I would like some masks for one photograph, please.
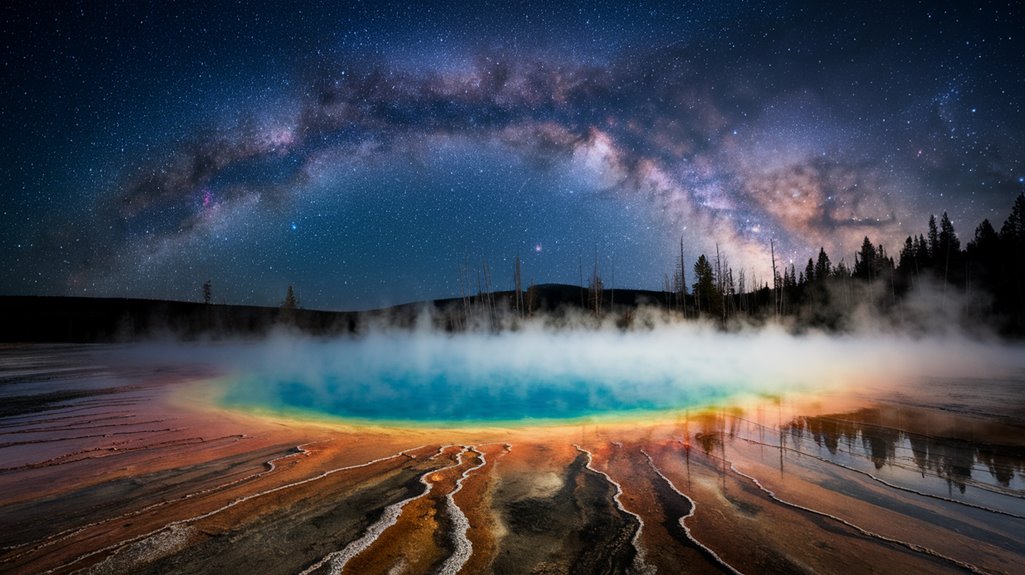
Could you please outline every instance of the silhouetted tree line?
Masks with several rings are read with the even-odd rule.
[[[998,231],[988,219],[979,224],[964,248],[947,213],[929,218],[926,233],[906,237],[896,259],[866,236],[851,265],[842,256],[836,261],[822,248],[802,266],[778,262],[771,242],[772,277],[767,279],[732,268],[727,255],[716,248],[714,259],[702,254],[694,261],[690,279],[682,242],[672,275],[665,275],[664,291],[609,288],[602,277],[597,258],[589,281],[585,282],[582,265],[580,286],[558,284],[524,285],[519,257],[514,260],[513,291],[494,291],[488,261],[471,271],[468,260],[460,273],[461,297],[398,306],[365,312],[324,312],[301,309],[296,291],[290,285],[279,308],[213,305],[213,284],[208,280],[201,285],[202,303],[121,299],[0,296],[0,341],[96,341],[129,340],[164,332],[191,339],[201,334],[260,335],[281,324],[319,335],[360,332],[364,325],[387,324],[402,328],[416,325],[425,306],[433,308],[436,327],[451,331],[516,328],[518,320],[538,314],[555,320],[567,309],[578,307],[602,322],[610,316],[624,330],[636,324],[639,306],[664,305],[667,311],[688,318],[708,318],[727,328],[734,320],[753,321],[787,318],[791,326],[845,329],[855,310],[868,305],[908,327],[936,324],[903,315],[917,313],[913,306],[897,305],[921,284],[932,284],[950,296],[967,295],[971,320],[996,326],[1005,334],[1025,336],[1025,194],[1019,194]],[[964,300],[952,297],[948,302],[961,306]]]
[[[841,327],[845,314],[858,305],[873,305],[880,311],[892,310],[913,288],[924,282],[937,286],[945,293],[970,295],[974,312],[1006,333],[1025,334],[1025,194],[1019,194],[999,231],[987,219],[977,226],[973,237],[964,248],[947,213],[943,213],[938,222],[935,216],[929,216],[926,233],[907,237],[896,259],[882,246],[865,237],[850,266],[842,256],[835,264],[823,247],[799,269],[794,263],[779,266],[772,246],[772,277],[749,290],[744,271],[737,275],[717,248],[714,262],[702,253],[693,266],[694,282],[688,295],[684,283],[682,247],[680,260],[670,285],[667,275],[667,306],[685,315],[721,320],[724,326],[731,318],[793,317],[803,324],[831,328]]]

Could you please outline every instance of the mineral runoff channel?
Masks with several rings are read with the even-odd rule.
[[[0,572],[9,573],[799,573],[1017,573],[1025,562],[1025,448],[1021,379],[934,378],[895,391],[865,385],[720,398],[713,404],[535,421],[381,422],[225,405],[225,372],[205,361],[134,354],[132,346],[33,345],[0,347]]]

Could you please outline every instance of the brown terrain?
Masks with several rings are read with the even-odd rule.
[[[592,422],[519,428],[402,428],[300,421],[234,412],[213,406],[202,393],[213,374],[198,367],[176,365],[122,366],[103,361],[92,346],[30,346],[0,348],[0,572],[11,573],[574,573],[709,573],[1018,572],[1025,561],[1025,435],[1016,418],[962,413],[940,405],[877,402],[858,397],[780,398],[645,421]]]

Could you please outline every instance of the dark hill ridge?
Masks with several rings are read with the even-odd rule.
[[[281,319],[281,309],[268,307],[208,304],[189,302],[124,298],[51,297],[44,296],[0,296],[0,342],[94,342],[127,341],[166,334],[187,338],[211,334],[230,336],[254,336],[264,334]],[[315,333],[326,333],[339,330],[355,314],[304,310],[294,310],[295,323]]]
[[[339,312],[302,309],[288,310],[270,307],[124,298],[101,298],[34,296],[0,296],[0,342],[99,342],[128,341],[165,335],[187,339],[206,337],[261,337],[275,327],[285,324],[312,335],[323,336],[356,333],[365,325],[384,324],[400,327],[412,327],[425,307],[434,308],[443,329],[460,330],[460,317],[490,309],[502,314],[515,309],[514,291],[503,291],[464,298],[453,298],[411,303],[362,312]],[[567,308],[588,308],[592,303],[589,290],[576,285],[545,284],[532,287],[524,296],[524,302],[536,311],[551,313]],[[603,305],[607,307],[614,303],[616,308],[631,308],[641,304],[664,305],[671,295],[653,290],[604,290]]]

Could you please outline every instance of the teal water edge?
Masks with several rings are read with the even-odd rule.
[[[687,384],[681,381],[667,380],[636,385],[629,382],[562,377],[532,380],[513,374],[492,374],[484,379],[471,379],[464,374],[452,373],[383,372],[372,376],[325,375],[316,381],[293,378],[277,378],[270,374],[252,374],[231,378],[224,382],[220,404],[226,407],[300,416],[336,418],[381,423],[471,425],[482,424],[564,422],[597,418],[625,418],[726,404],[743,393],[738,387],[709,384]]]
[[[494,335],[374,334],[358,339],[317,341],[284,338],[253,346],[219,348],[215,359],[226,376],[218,383],[221,406],[266,412],[387,422],[471,424],[477,422],[555,421],[701,408],[713,405],[727,405],[745,396],[785,394],[845,385],[855,373],[864,377],[864,360],[851,360],[850,342],[821,338],[794,338],[782,334],[734,335],[665,327],[645,333],[630,334],[577,331],[554,333],[535,331]],[[868,365],[891,365],[881,359]]]

